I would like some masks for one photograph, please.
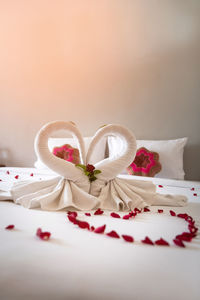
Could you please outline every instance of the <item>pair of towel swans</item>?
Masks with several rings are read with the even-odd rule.
[[[134,180],[134,177],[129,179],[117,177],[125,168],[131,164],[135,157],[137,148],[136,139],[132,132],[124,126],[112,124],[101,127],[94,135],[91,142],[87,154],[85,151],[85,146],[83,138],[75,123],[63,121],[54,121],[43,126],[39,131],[35,139],[35,151],[38,158],[50,169],[54,171],[58,175],[51,179],[38,181],[30,180],[15,183],[12,188],[11,193],[15,202],[29,208],[34,208],[39,207],[46,210],[74,209],[81,210],[90,210],[99,208],[118,211],[120,210],[125,211],[133,210],[135,207],[140,208],[151,205],[184,206],[187,201],[187,197],[180,195],[165,195],[156,193],[156,187],[152,182],[146,181]],[[101,171],[96,180],[91,182],[81,169],[70,162],[64,160],[57,157],[51,153],[48,147],[48,140],[54,133],[61,130],[70,133],[76,141],[79,151],[81,164],[85,165],[90,164],[91,155],[99,145],[100,147],[100,141],[110,134],[121,139],[122,143],[122,148],[120,152],[115,154],[115,156],[107,158],[94,164],[95,168]]]

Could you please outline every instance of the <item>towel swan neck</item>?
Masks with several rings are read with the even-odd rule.
[[[36,136],[34,145],[36,154],[41,161],[51,169],[58,174],[66,179],[71,180],[75,182],[81,179],[85,180],[85,176],[83,174],[80,169],[78,169],[75,165],[70,162],[64,160],[57,157],[51,153],[48,147],[48,139],[56,132],[60,130],[64,130],[65,132],[69,133],[73,136],[77,143],[79,149],[80,155],[81,164],[85,164],[85,157],[86,159],[85,151],[85,147],[83,138],[80,132],[76,126],[72,122],[60,121],[54,121],[48,123],[41,128]]]

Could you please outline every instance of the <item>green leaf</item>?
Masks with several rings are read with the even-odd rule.
[[[94,181],[98,178],[94,176],[93,176],[91,177],[89,177],[90,182]]]
[[[74,166],[81,168],[85,171],[86,171],[86,166],[82,164],[77,164]]]
[[[88,176],[90,175],[90,172],[86,171],[84,171],[85,175]]]
[[[101,170],[94,170],[94,175],[100,174],[101,172]]]

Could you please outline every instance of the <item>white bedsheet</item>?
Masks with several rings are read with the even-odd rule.
[[[169,210],[172,209],[177,212],[186,212],[194,218],[199,228],[200,222],[200,182],[153,179],[159,192],[185,194],[189,200],[187,207],[163,207],[165,214],[156,214],[157,209],[161,207],[151,207],[151,213],[145,213],[137,216],[135,220],[126,221],[108,217],[108,212],[101,216],[86,217],[83,212],[79,213],[82,220],[87,220],[95,226],[107,224],[107,232],[114,229],[120,234],[126,233],[134,236],[136,242],[132,244],[127,243],[122,240],[114,239],[105,236],[95,234],[86,230],[82,230],[68,222],[65,211],[53,212],[26,209],[9,201],[0,201],[0,299],[4,300],[69,299],[110,299],[163,300],[167,299],[182,300],[190,299],[195,300],[200,299],[200,242],[199,235],[190,243],[186,243],[186,248],[180,248],[171,244],[171,247],[149,246],[137,242],[147,235],[154,240],[162,237],[170,242],[176,234],[183,232],[187,228],[184,220],[169,216]],[[33,173],[33,178],[49,178],[53,176],[49,171],[32,169],[0,168],[0,200],[10,199],[9,190],[17,174],[20,179],[25,179]],[[46,242],[37,238],[35,234],[38,227],[52,233],[52,238]],[[12,231],[8,231],[3,228],[10,224],[14,224],[16,229]],[[11,174],[5,174],[8,169]]]

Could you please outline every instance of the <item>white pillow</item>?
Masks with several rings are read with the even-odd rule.
[[[137,149],[144,147],[151,151],[157,152],[159,155],[159,159],[162,166],[162,170],[154,176],[161,178],[180,179],[184,179],[185,173],[183,169],[183,154],[184,148],[187,142],[187,138],[179,138],[181,139],[167,140],[137,140]],[[108,146],[109,156],[113,156],[117,152],[119,151],[120,147],[120,139],[113,136],[108,136]],[[122,174],[128,174],[125,170]]]
[[[103,139],[103,140],[99,142],[94,152],[91,157],[90,163],[93,164],[97,163],[99,161],[103,160],[105,157],[106,142],[106,138]],[[53,148],[59,146],[61,146],[65,144],[70,144],[72,147],[77,148],[78,148],[76,142],[73,138],[49,138],[48,143],[49,149],[52,153]],[[34,164],[35,167],[39,169],[46,169],[47,167],[38,159]],[[85,147],[86,153],[87,153],[92,137],[84,137]]]

